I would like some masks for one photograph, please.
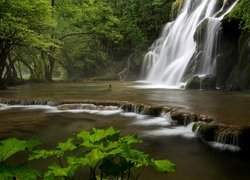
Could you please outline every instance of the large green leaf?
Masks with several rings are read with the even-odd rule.
[[[54,163],[47,168],[49,169],[44,175],[44,179],[54,179],[54,177],[68,177],[69,175],[69,168],[63,168]]]
[[[81,140],[85,141],[89,140],[90,134],[90,132],[86,131],[82,131],[80,132],[75,136],[79,139],[83,139]]]
[[[22,179],[29,180],[33,180],[38,179],[36,178],[40,176],[40,173],[37,171],[31,168],[25,164],[21,164],[17,166],[10,166],[3,163],[1,164],[0,165],[0,179],[13,179],[15,177],[17,179],[24,180]]]
[[[105,157],[105,153],[104,153],[101,151],[97,149],[94,149],[87,154],[86,155],[86,159],[88,160],[88,164],[91,168],[95,168],[99,161],[100,161]]]
[[[121,140],[122,141],[128,144],[133,144],[140,143],[144,142],[140,139],[139,139],[137,135],[127,135],[129,136],[122,137]]]
[[[153,160],[153,164],[156,170],[158,170],[160,172],[174,172],[176,169],[176,165],[170,161],[168,160]]]
[[[89,137],[90,141],[94,143],[95,142],[97,142],[103,139],[109,137],[107,136],[112,136],[116,134],[119,134],[119,131],[116,130],[112,127],[111,127],[107,129],[106,130],[93,128],[91,136]]]
[[[68,157],[67,160],[68,164],[71,166],[77,165],[84,166],[88,163],[88,159],[84,156],[85,157],[78,157],[70,156],[72,157]]]
[[[126,160],[132,164],[134,164],[134,166],[138,168],[139,167],[146,166],[150,165],[151,161],[148,155],[143,152],[136,149],[131,148],[131,146],[129,145],[123,144],[122,149],[124,150],[121,152],[121,156],[125,158]]]
[[[73,140],[75,139],[71,138],[68,138],[66,142],[62,143],[59,143],[57,147],[57,149],[59,149],[63,151],[72,151],[76,149],[77,147],[74,145]]]
[[[29,156],[29,160],[38,159],[46,159],[51,156],[54,156],[59,157],[63,156],[63,152],[60,150],[35,150],[32,152],[34,153]]]
[[[15,138],[11,138],[1,141],[0,142],[0,162],[2,162],[9,158],[11,156],[20,151],[24,151],[26,149],[30,150],[32,149],[39,144],[40,144],[40,141],[34,138],[30,140],[26,141],[27,140],[19,140]]]

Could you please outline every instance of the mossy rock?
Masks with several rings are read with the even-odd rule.
[[[173,112],[171,115],[172,120],[176,121],[177,123],[177,125],[186,125],[192,122],[196,122],[198,119],[198,118],[197,114],[184,112]]]
[[[185,88],[188,89],[216,89],[216,77],[210,74],[208,74],[204,76],[193,76],[187,83]]]
[[[195,124],[194,124],[192,129],[194,133],[195,132],[196,132],[198,137],[205,141],[215,141],[216,139],[216,135],[219,129],[219,125],[215,124],[212,124],[199,122]]]

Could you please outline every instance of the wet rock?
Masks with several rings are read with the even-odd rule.
[[[144,115],[148,115],[156,117],[161,115],[161,114],[164,109],[162,106],[150,106],[142,104],[138,104],[129,103],[121,105],[121,109],[127,112],[132,112]],[[167,111],[167,108],[165,108],[165,111]]]
[[[188,89],[216,89],[216,77],[210,74],[206,74],[208,75],[200,76],[194,76],[190,79],[188,81],[185,88]]]
[[[234,145],[234,146],[238,146],[239,144],[239,136],[240,132],[238,128],[237,127],[222,125],[221,126],[220,124],[219,129],[216,136],[216,141],[220,143]]]
[[[177,125],[186,125],[192,122],[194,122],[198,121],[198,117],[197,115],[193,113],[181,112],[172,112],[171,115],[172,120],[176,121],[177,123]]]
[[[248,126],[240,128],[239,141],[239,146],[244,150],[250,150],[250,126]]]
[[[87,104],[66,104],[58,106],[58,110],[66,110],[79,109],[94,110],[116,110],[120,107],[116,106],[105,106],[101,105]]]
[[[219,125],[215,123],[209,123],[211,124],[204,122],[199,122],[194,124],[192,129],[193,131],[194,132],[195,132],[198,137],[205,141],[216,141],[217,134],[219,129]]]
[[[233,85],[229,87],[229,91],[242,91],[241,87],[239,86],[235,86]]]

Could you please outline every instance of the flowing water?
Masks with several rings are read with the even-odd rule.
[[[110,111],[72,110],[59,110],[55,107],[45,106],[22,106],[24,105],[12,106],[0,105],[0,131],[1,138],[13,136],[21,138],[29,138],[34,135],[40,138],[44,143],[43,148],[55,147],[56,142],[65,140],[69,136],[83,129],[89,130],[93,127],[105,128],[111,126],[121,130],[123,134],[136,133],[144,140],[144,144],[138,147],[155,158],[167,158],[177,164],[177,172],[166,174],[158,174],[150,169],[146,169],[141,178],[146,180],[155,179],[171,179],[175,180],[180,179],[236,179],[249,179],[250,175],[249,155],[239,152],[223,151],[219,148],[213,148],[221,144],[207,144],[198,140],[192,132],[189,126],[180,126],[174,127],[170,126],[171,120],[159,117],[155,118],[133,113],[127,113],[115,108]],[[27,99],[52,99],[56,100],[69,99],[73,99],[78,100],[83,99],[116,100],[129,101],[150,104],[155,104],[178,107],[184,110],[204,113],[215,117],[226,123],[245,125],[250,125],[249,118],[250,96],[248,92],[235,93],[231,92],[209,91],[192,91],[157,89],[140,89],[140,83],[128,82],[123,83],[117,82],[91,82],[87,83],[72,83],[68,84],[64,83],[24,85],[0,92],[0,98]],[[46,163],[34,162],[31,166],[41,169],[45,168]],[[112,90],[109,89],[109,84],[112,84]],[[83,171],[82,176],[86,175]]]
[[[142,78],[149,82],[156,84],[163,84],[169,87],[181,88],[187,79],[195,75],[200,75],[209,74],[216,75],[216,54],[219,38],[219,32],[221,21],[225,15],[229,13],[237,3],[237,1],[228,6],[229,1],[225,0],[220,5],[218,0],[185,0],[183,7],[176,19],[173,22],[167,23],[163,30],[160,38],[156,40],[145,57],[142,68]],[[186,75],[185,71],[191,71],[187,69],[189,64],[197,49],[197,45],[194,39],[194,37],[197,32],[202,26],[206,26],[204,38],[203,47],[200,53],[202,53],[201,61],[196,63],[195,71]],[[183,79],[184,75],[186,80]]]

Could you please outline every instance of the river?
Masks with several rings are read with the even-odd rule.
[[[161,158],[166,158],[176,163],[177,169],[176,173],[160,174],[150,170],[145,170],[140,179],[168,179],[172,180],[185,179],[227,179],[249,179],[250,175],[249,168],[249,156],[240,152],[223,151],[203,142],[196,138],[188,128],[183,126],[174,128],[166,129],[166,123],[160,119],[134,114],[126,114],[122,112],[118,112],[107,114],[99,112],[94,112],[56,111],[55,107],[41,106],[16,106],[8,107],[2,106],[0,109],[0,126],[1,138],[5,138],[13,136],[20,138],[29,138],[34,135],[40,138],[44,142],[43,147],[47,148],[56,146],[56,142],[65,140],[66,138],[83,129],[89,130],[93,127],[98,127],[103,128],[112,126],[122,131],[123,134],[138,134],[145,142],[139,147],[156,159]],[[140,88],[142,84],[137,82],[84,82],[80,83],[64,83],[42,84],[30,84],[14,87],[0,92],[0,98],[21,99],[50,99],[54,100],[77,99],[115,100],[178,107],[182,110],[206,114],[224,123],[238,125],[250,125],[249,119],[250,115],[249,109],[250,105],[250,94],[246,92],[206,91],[191,90],[147,89]],[[32,166],[40,169],[44,169],[45,165],[33,161]],[[112,89],[108,88],[111,83]]]

